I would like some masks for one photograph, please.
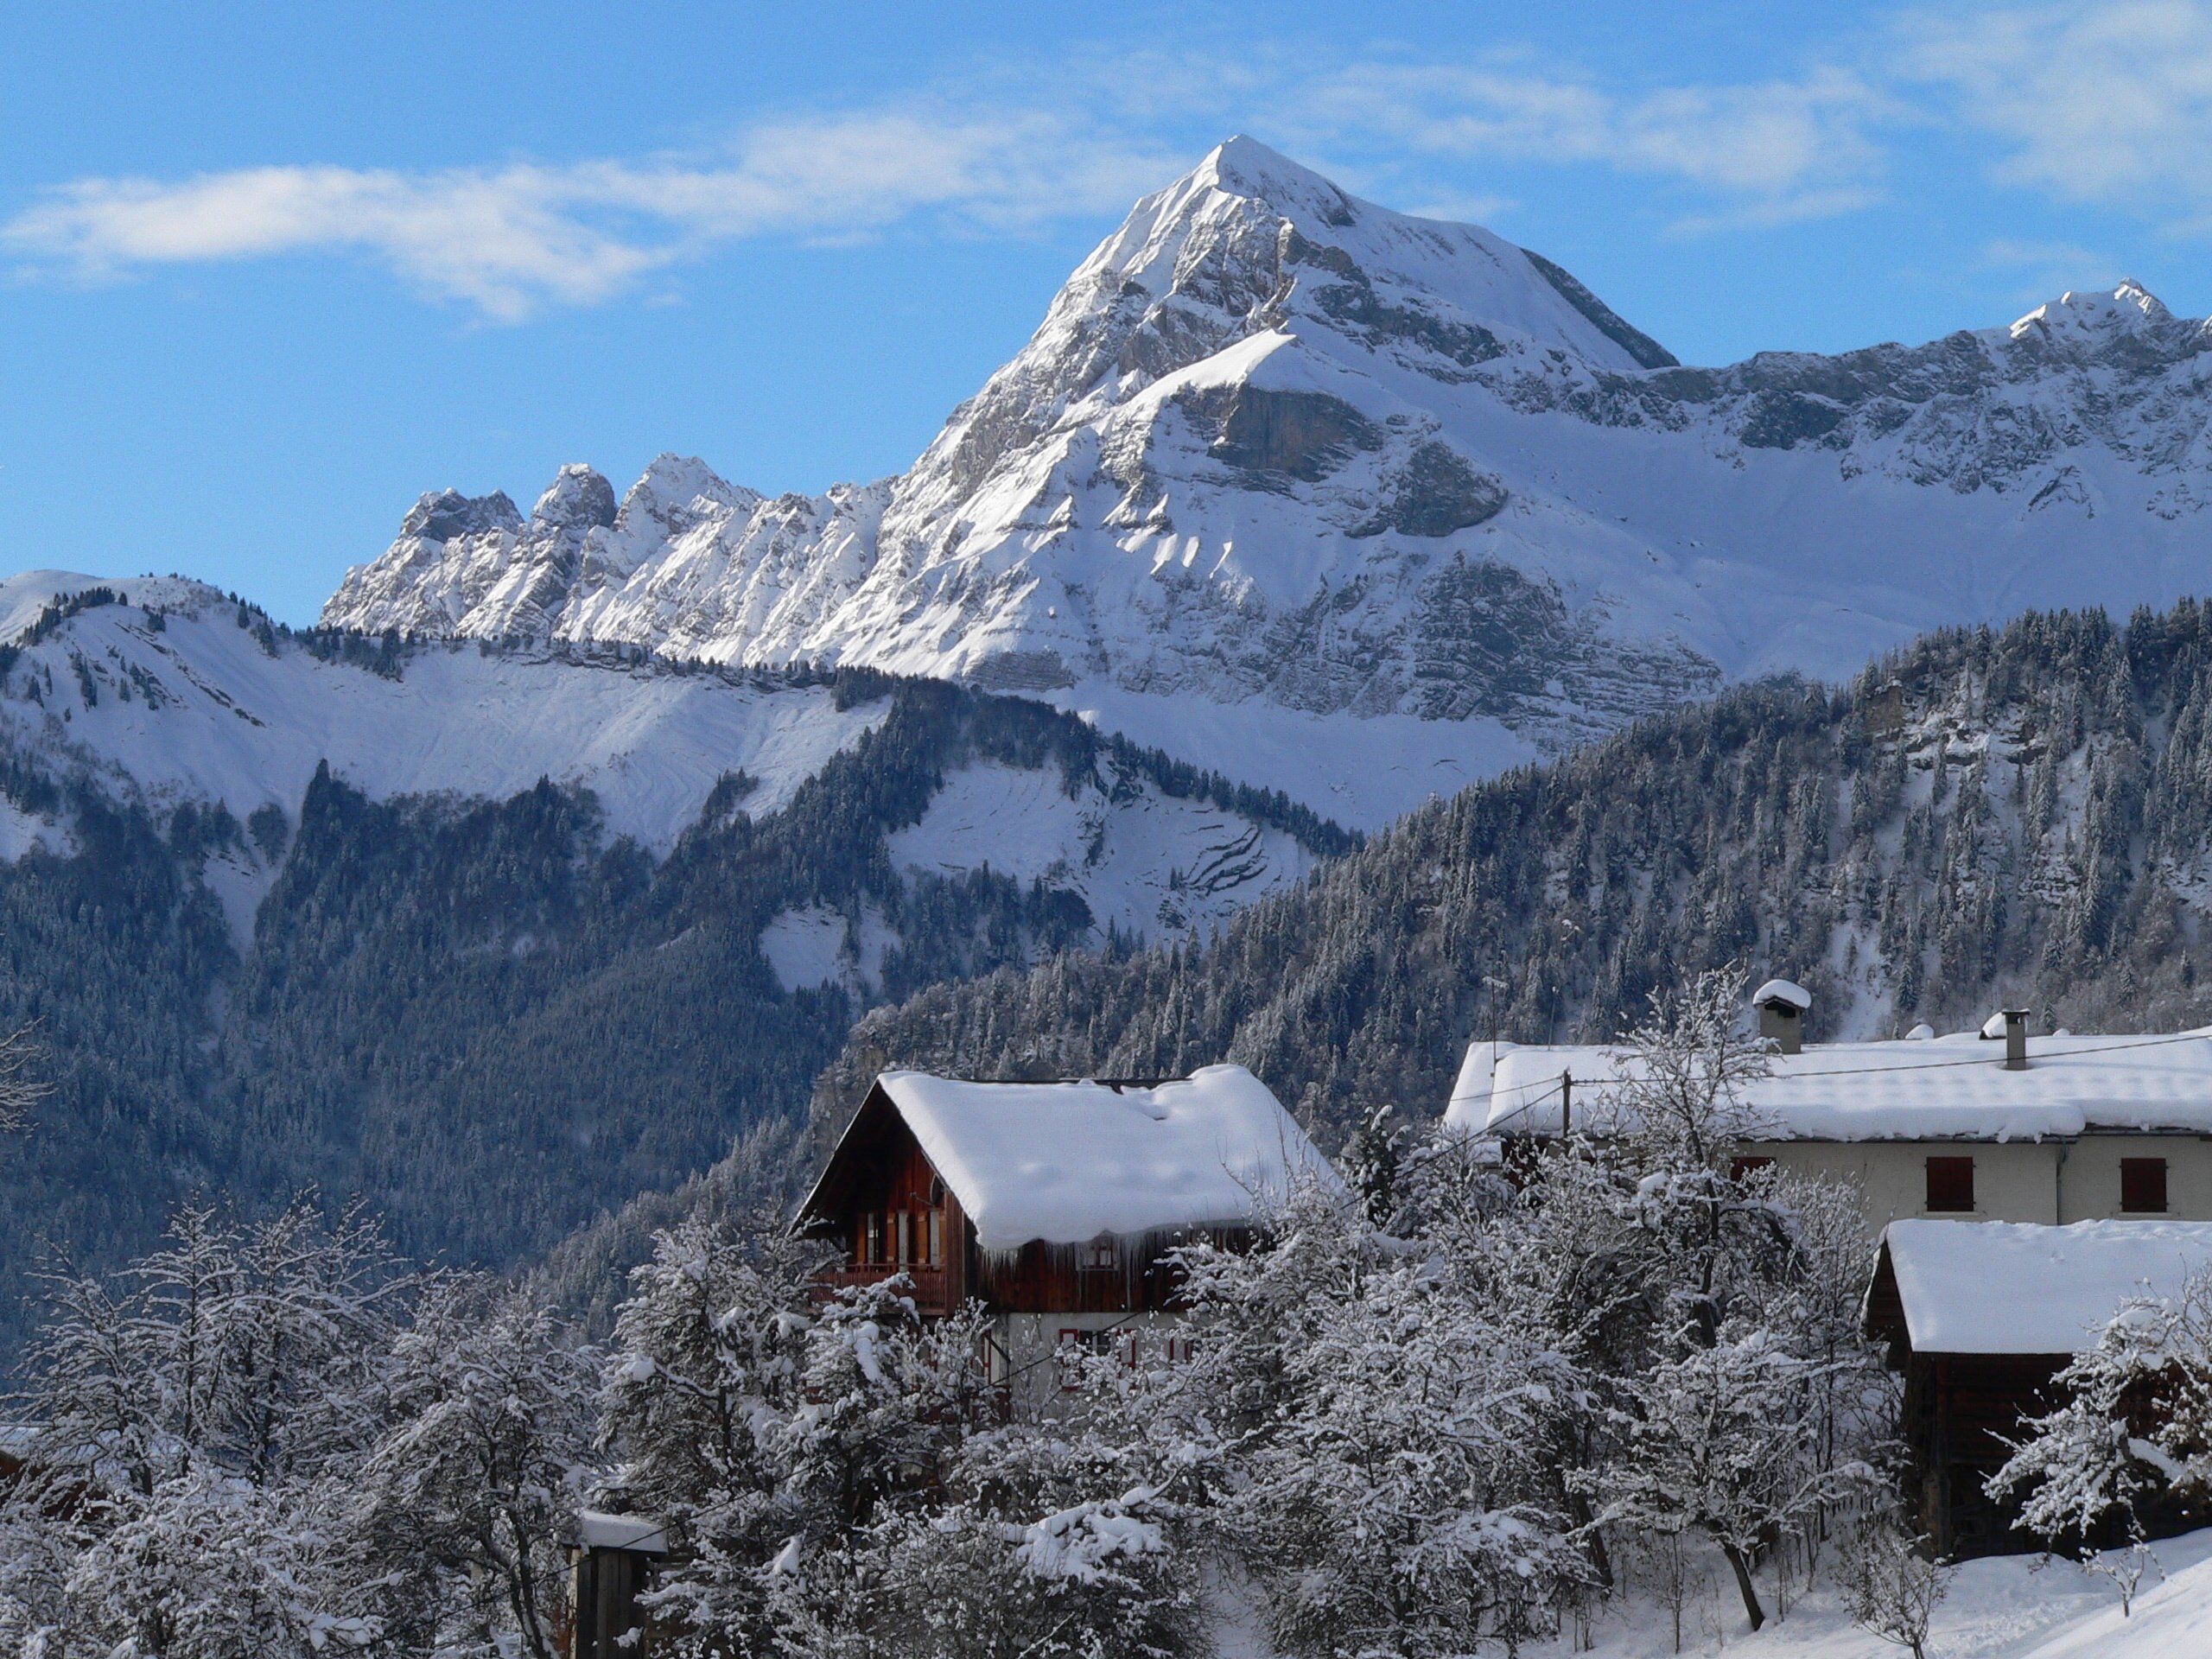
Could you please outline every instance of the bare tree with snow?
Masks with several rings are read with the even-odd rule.
[[[44,1052],[35,1039],[33,1025],[26,1024],[0,1037],[0,1133],[13,1133],[25,1128],[36,1105],[53,1091],[37,1069]]]

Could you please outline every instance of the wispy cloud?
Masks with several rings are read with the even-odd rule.
[[[866,237],[918,216],[1000,234],[1115,211],[1195,159],[1191,133],[1249,126],[1407,201],[1478,218],[1509,205],[1465,176],[1487,162],[1600,167],[1669,182],[1688,199],[1679,229],[1759,226],[1849,212],[1879,195],[1883,155],[1872,130],[1895,111],[1881,94],[1850,72],[1824,69],[1799,79],[1615,91],[1557,68],[1504,57],[1467,65],[1373,60],[1328,67],[1259,51],[1231,66],[1156,55],[1065,67],[1048,109],[1021,91],[1037,79],[1012,66],[957,97],[917,97],[877,109],[791,118],[757,126],[715,154],[491,165],[425,172],[314,165],[262,166],[181,180],[91,177],[56,187],[0,226],[0,244],[32,269],[109,277],[159,267],[346,251],[382,262],[423,292],[512,322],[550,307],[598,304],[721,244],[769,235],[828,242]]]
[[[2212,144],[2212,8],[2183,0],[2120,0],[2118,3],[2002,9],[1967,13],[1920,14],[1906,20],[1897,73],[1947,98],[1960,120],[1995,137],[2004,149],[1995,172],[2000,181],[2033,188],[2066,202],[2133,207],[2163,218],[2202,220],[2212,203],[2212,177],[2203,161]]]
[[[2121,277],[2116,262],[2108,256],[2072,241],[1996,238],[1983,245],[1980,262],[1986,270],[2016,274],[2019,279],[2012,297],[2027,306],[2039,303],[2068,289],[2097,289],[2115,287]]]
[[[1294,91],[1291,115],[1325,137],[1369,143],[1388,139],[1415,156],[1594,165],[1670,181],[1706,194],[1715,205],[1685,225],[1774,224],[1850,211],[1878,198],[1885,156],[1871,130],[1901,115],[1897,103],[1848,71],[1825,68],[1798,79],[1664,87],[1625,94],[1544,67],[1508,63],[1469,66],[1374,63],[1353,66]]]
[[[1071,133],[1065,121],[1039,112],[980,119],[936,110],[903,109],[756,128],[727,156],[594,161],[563,166],[524,163],[424,173],[319,166],[265,166],[181,180],[89,179],[61,186],[0,227],[0,238],[21,257],[97,276],[156,265],[222,262],[319,251],[354,250],[379,258],[429,294],[467,302],[493,321],[518,321],[550,304],[594,304],[633,287],[642,276],[719,242],[769,234],[832,240],[867,234],[918,213],[938,211],[997,232],[1119,207],[1173,167],[1167,150],[1094,132]]]

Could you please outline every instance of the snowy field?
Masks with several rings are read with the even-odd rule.
[[[2034,1555],[1980,1560],[1961,1565],[1932,1622],[1926,1659],[2206,1659],[2212,1655],[2212,1529],[2153,1545],[2159,1569],[2148,1573],[2126,1617],[2111,1581],[2060,1558],[2041,1565]],[[1581,1631],[1522,1649],[1524,1659],[1595,1656],[1595,1659],[1671,1659],[1671,1656],[1740,1655],[1745,1659],[1900,1659],[1908,1652],[1853,1624],[1834,1586],[1823,1582],[1774,1617],[1774,1582],[1761,1575],[1770,1617],[1764,1630],[1751,1635],[1726,1567],[1716,1554],[1694,1578],[1682,1612],[1681,1646],[1675,1646],[1672,1613],[1644,1599],[1614,1607]],[[1245,1597],[1217,1582],[1210,1590],[1217,1613],[1217,1645],[1220,1659],[1278,1659]]]

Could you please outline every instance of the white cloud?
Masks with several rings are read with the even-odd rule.
[[[1884,154],[1872,130],[1904,114],[1897,103],[1851,73],[1827,68],[1795,80],[1668,87],[1622,94],[1579,79],[1515,63],[1465,66],[1371,63],[1351,67],[1294,91],[1287,100],[1290,119],[1337,142],[1392,143],[1417,156],[1593,165],[1672,181],[1714,198],[1715,210],[1681,222],[1688,228],[1777,224],[1853,211],[1878,199]]]
[[[2038,188],[2065,201],[2141,207],[2168,216],[2177,207],[2198,218],[2212,202],[2212,179],[2203,162],[2212,142],[2212,9],[2182,0],[2121,0],[2117,3],[1916,16],[1908,21],[1899,73],[1948,92],[1965,122],[1997,137],[2005,149],[1996,172],[2002,181]]]
[[[2063,292],[2107,290],[2116,288],[2120,279],[2117,262],[2107,255],[2069,240],[2039,240],[1999,238],[1985,244],[1979,262],[1987,270],[2014,274],[2019,280],[2011,290],[2012,297],[2025,308],[2039,304]]]
[[[921,109],[758,127],[727,156],[531,164],[417,173],[320,166],[264,166],[173,181],[94,178],[61,186],[0,227],[0,238],[22,257],[97,276],[161,264],[229,261],[316,251],[353,250],[378,257],[428,292],[469,302],[496,321],[518,321],[549,304],[594,304],[632,288],[644,274],[696,254],[709,243],[767,234],[839,240],[877,230],[917,213],[938,210],[998,232],[1116,208],[1173,169],[1168,153],[1095,133],[1074,134],[1058,118],[1035,113],[978,120]]]
[[[1615,92],[1570,74],[1503,58],[1473,65],[1368,60],[1329,68],[1260,50],[1232,65],[1158,54],[1063,67],[1050,109],[1036,103],[1034,65],[980,73],[959,96],[918,97],[874,110],[764,123],[716,154],[488,166],[426,172],[307,165],[256,167],[181,181],[95,177],[59,186],[0,226],[0,243],[34,267],[109,276],[157,266],[346,251],[382,261],[423,291],[512,322],[552,306],[601,303],[719,244],[768,235],[830,243],[872,235],[918,214],[995,234],[1116,212],[1196,159],[1191,132],[1255,125],[1308,156],[1334,158],[1351,181],[1461,216],[1484,218],[1509,204],[1464,176],[1486,162],[1597,166],[1673,182],[1706,206],[1678,228],[1758,226],[1852,211],[1878,196],[1883,155],[1871,131],[1894,112],[1880,95],[1845,71],[1821,71],[1798,79]]]

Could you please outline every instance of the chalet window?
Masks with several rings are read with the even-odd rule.
[[[870,1212],[863,1217],[863,1231],[861,1242],[861,1261],[863,1264],[872,1265],[880,1263],[884,1260],[883,1217],[880,1213]]]
[[[932,1210],[927,1214],[927,1262],[931,1267],[941,1267],[944,1262],[943,1243],[943,1217],[941,1211]]]
[[[1741,1155],[1732,1159],[1731,1170],[1732,1178],[1739,1183],[1756,1173],[1773,1167],[1774,1160],[1770,1155]]]
[[[896,1215],[895,1221],[897,1262],[902,1265],[911,1262],[912,1259],[912,1218],[910,1213],[901,1211]]]
[[[2121,1210],[2125,1213],[2163,1214],[2168,1211],[2168,1161],[2162,1158],[2123,1158],[2120,1162]]]
[[[1926,1210],[1934,1212],[1967,1213],[1975,1210],[1974,1160],[1971,1156],[1929,1156],[1926,1160]]]
[[[1114,1242],[1108,1240],[1097,1242],[1081,1247],[1078,1255],[1078,1267],[1084,1270],[1110,1270],[1119,1267],[1118,1250]]]

